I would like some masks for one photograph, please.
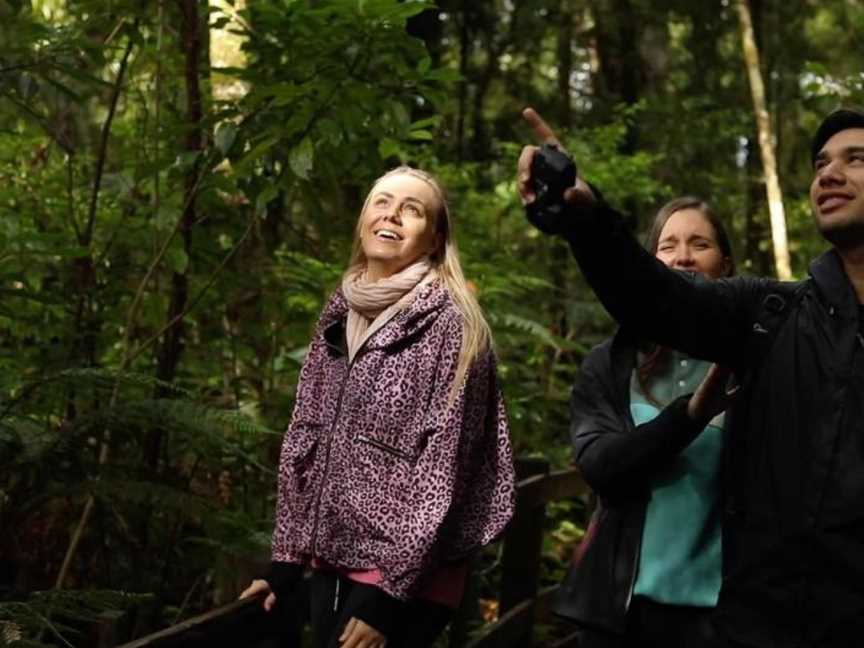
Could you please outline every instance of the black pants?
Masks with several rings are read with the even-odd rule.
[[[713,609],[698,607],[661,604],[637,595],[631,602],[627,617],[627,626],[624,636],[586,630],[581,635],[580,647],[588,648],[717,648],[728,646],[719,637],[710,621]]]
[[[339,638],[348,622],[354,614],[352,608],[352,593],[359,594],[359,589],[354,582],[331,572],[314,571],[310,581],[310,604],[311,622],[314,648],[339,648]],[[390,634],[387,638],[387,648],[425,648],[431,645],[446,627],[453,614],[453,610],[443,605],[421,600],[411,600],[404,604]],[[339,589],[337,598],[337,580]]]
[[[628,615],[628,623],[624,643],[625,648],[648,647],[655,646],[665,648],[713,648],[718,645],[719,640],[710,620],[714,608],[708,608],[662,604],[636,595],[632,600]]]

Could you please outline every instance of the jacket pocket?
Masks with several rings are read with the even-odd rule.
[[[322,425],[315,423],[299,423],[290,430],[283,443],[281,464],[280,479],[287,480],[286,486],[290,486],[296,492],[301,493],[305,490],[314,464]]]
[[[412,463],[413,463],[415,458],[408,453],[383,442],[363,434],[359,434],[355,437],[358,442],[369,445],[400,459]]]
[[[414,487],[414,474],[416,459],[411,453],[367,434],[358,433],[353,436],[353,442],[351,450],[350,467],[351,477],[358,491],[363,493],[361,499],[367,502],[376,501],[384,508],[392,510],[400,509],[411,495]]]

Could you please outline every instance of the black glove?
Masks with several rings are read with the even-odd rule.
[[[541,231],[547,234],[560,234],[564,232],[567,225],[566,221],[564,195],[565,190],[575,185],[577,172],[574,162],[558,147],[552,144],[544,144],[534,155],[531,166],[531,180],[536,197],[534,201],[526,205],[526,214],[529,221]]]

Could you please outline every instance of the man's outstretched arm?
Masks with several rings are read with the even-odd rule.
[[[575,186],[564,193],[563,222],[556,229],[568,241],[586,279],[604,306],[616,320],[657,343],[736,368],[741,368],[748,363],[746,343],[756,309],[773,282],[762,279],[725,279],[710,281],[698,275],[671,270],[645,250],[626,227],[622,216],[602,199],[599,194],[580,177]],[[527,207],[535,198],[530,168],[538,146],[525,146],[520,156],[517,173],[517,185],[523,202]],[[523,114],[540,144],[561,145],[553,131],[533,109],[527,108]]]

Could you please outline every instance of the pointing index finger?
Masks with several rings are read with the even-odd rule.
[[[532,107],[528,107],[523,110],[522,115],[534,132],[536,137],[541,143],[554,145],[560,147],[560,142],[552,130],[537,112]]]

